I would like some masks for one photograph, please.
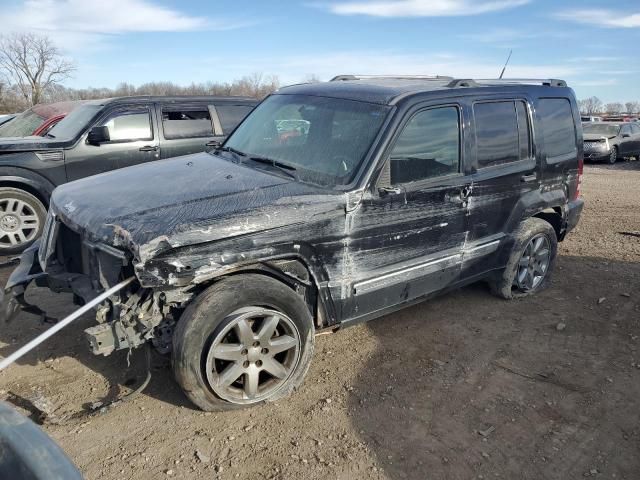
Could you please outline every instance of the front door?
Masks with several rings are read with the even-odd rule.
[[[151,105],[130,105],[117,107],[107,112],[92,126],[107,126],[109,130],[110,140],[99,145],[89,144],[86,140],[86,136],[72,149],[65,154],[65,162],[69,181],[108,171],[158,159],[160,155],[160,149],[157,135],[153,126],[153,114]]]
[[[349,291],[345,293],[342,318],[354,320],[378,313],[399,304],[422,297],[456,282],[459,277],[461,254],[465,241],[467,198],[470,193],[470,181],[465,174],[463,165],[462,110],[458,105],[440,105],[421,109],[410,115],[394,141],[385,161],[385,168],[374,193],[366,194],[358,208],[351,213],[345,247],[345,265]]]

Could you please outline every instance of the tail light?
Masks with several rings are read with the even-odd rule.
[[[575,200],[579,198],[581,194],[581,190],[583,178],[584,163],[584,159],[583,155],[579,155],[578,160],[578,168],[577,183],[574,195],[573,196],[572,200]]]

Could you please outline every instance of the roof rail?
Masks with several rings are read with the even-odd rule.
[[[378,79],[387,79],[410,80],[454,80],[453,77],[448,76],[444,76],[412,75],[350,75],[339,75],[334,77],[329,81],[342,81],[355,80]]]
[[[567,87],[567,82],[563,80],[557,79],[535,79],[513,78],[506,78],[504,79],[477,79],[474,81],[478,84],[526,84],[547,86],[556,87]]]

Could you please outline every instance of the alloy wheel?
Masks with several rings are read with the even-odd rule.
[[[214,337],[208,351],[206,362],[206,376],[208,384],[215,394],[228,401],[239,404],[256,403],[272,396],[288,380],[298,364],[301,348],[301,339],[297,328],[293,321],[281,312],[260,307],[247,307],[232,313],[224,328]]]
[[[551,258],[551,252],[549,240],[545,234],[538,234],[529,241],[519,261],[517,272],[514,282],[514,286],[523,291],[530,291],[536,289],[542,282],[547,274]]]
[[[40,220],[34,207],[25,201],[15,198],[4,198],[0,200],[0,248],[12,248],[25,244],[34,240],[39,230]]]

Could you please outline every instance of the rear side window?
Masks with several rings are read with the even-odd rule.
[[[213,131],[210,113],[206,106],[196,107],[166,107],[162,106],[162,121],[164,136],[167,139],[195,138],[213,136]]]
[[[547,158],[552,158],[576,152],[576,133],[571,105],[568,99],[562,98],[544,98],[540,99],[537,111],[541,124]]]
[[[216,105],[215,107],[218,114],[224,135],[230,134],[235,128],[248,114],[253,108],[253,106],[243,105]]]
[[[523,101],[499,101],[478,103],[474,105],[474,112],[476,139],[478,168],[494,166],[526,159],[531,156],[530,131],[526,105]]]
[[[430,109],[417,113],[406,125],[396,141],[390,156],[390,171],[392,184],[402,184],[452,174],[459,172],[460,154],[460,137],[459,112],[457,107],[452,106]]]

